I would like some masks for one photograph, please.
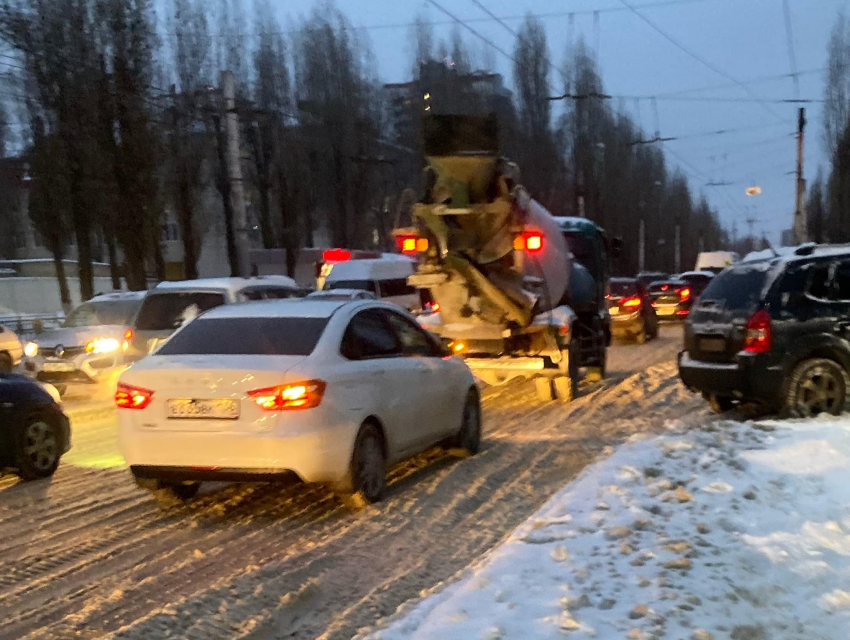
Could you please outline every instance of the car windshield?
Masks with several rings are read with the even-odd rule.
[[[214,318],[202,319],[187,326],[164,344],[155,354],[159,356],[176,355],[277,355],[306,356],[312,353],[328,322],[328,318]]]
[[[615,298],[635,296],[637,295],[637,286],[636,282],[630,281],[610,281],[610,295]]]
[[[136,328],[140,330],[159,331],[176,329],[190,321],[205,311],[226,303],[222,293],[206,292],[175,291],[173,292],[150,294],[145,298],[136,321]]]
[[[63,324],[64,327],[83,327],[113,325],[124,325],[130,323],[140,304],[140,300],[111,300],[107,301],[89,301],[74,309],[66,318]]]
[[[755,307],[760,299],[769,275],[769,271],[762,268],[744,267],[729,268],[716,277],[712,281],[704,291],[700,299],[700,306],[714,306],[733,311],[750,311]]]

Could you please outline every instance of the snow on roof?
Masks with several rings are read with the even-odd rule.
[[[850,255],[850,244],[836,245],[816,245],[812,243],[789,247],[781,247],[751,252],[745,256],[742,262],[752,262],[777,258],[782,258],[786,260],[803,259],[812,256],[835,256]]]
[[[368,280],[401,279],[412,275],[415,271],[414,263],[410,261],[379,259],[368,259],[364,260],[353,260],[334,264],[330,274],[326,277],[326,282],[354,280]]]
[[[271,275],[246,278],[213,278],[192,280],[160,282],[152,291],[173,290],[201,290],[205,291],[214,290],[227,291],[231,293],[236,293],[248,287],[264,285],[273,285],[295,289],[299,287],[293,279],[286,276]]]
[[[289,299],[260,301],[243,304],[223,305],[206,312],[203,316],[204,319],[221,318],[252,318],[285,317],[328,318],[339,308],[347,304],[357,304],[346,300],[332,300],[310,299]]]
[[[114,292],[98,293],[90,300],[92,301],[123,300],[140,300],[145,297],[148,291],[112,291]]]

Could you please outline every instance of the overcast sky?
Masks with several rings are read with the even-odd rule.
[[[792,78],[752,82],[791,71],[782,0],[627,0],[658,27],[709,64],[703,64],[681,50],[624,7],[622,0],[479,0],[497,16],[521,16],[530,11],[544,17],[552,61],[560,66],[570,36],[570,12],[574,12],[574,38],[582,36],[592,48],[598,40],[600,67],[607,93],[618,96],[656,96],[661,136],[685,136],[723,129],[743,129],[734,133],[667,142],[668,160],[679,165],[689,176],[694,192],[705,191],[729,228],[737,220],[739,235],[747,232],[746,217],[759,219],[754,228],[778,240],[780,230],[791,227],[794,201],[794,176],[785,174],[795,169],[797,105],[748,102],[672,101],[663,94],[679,93],[678,98],[782,99],[795,97]],[[371,27],[367,30],[383,79],[388,82],[408,80],[411,54],[408,28],[379,26],[409,23],[420,12],[432,21],[444,21],[448,18],[426,0],[337,0],[337,5],[356,26]],[[826,47],[832,26],[839,11],[850,9],[850,0],[788,0],[792,19],[793,39],[801,97],[822,100]],[[442,6],[472,27],[510,54],[514,37],[470,0],[435,0]],[[806,105],[809,122],[806,157],[806,178],[813,179],[819,164],[826,166],[822,141],[821,104]],[[655,116],[650,99],[628,99],[621,103],[648,132],[655,132]],[[279,4],[281,20],[308,14],[314,0],[287,0]],[[495,52],[497,68],[512,88],[511,60]],[[760,197],[746,197],[743,190],[751,183],[763,187]],[[460,27],[469,45],[479,47],[478,38]],[[436,26],[436,34],[448,36],[452,26]],[[730,182],[728,187],[706,187],[705,182]],[[749,92],[731,82],[724,74],[747,85]],[[594,26],[594,11],[598,11],[598,31]],[[521,20],[506,21],[515,29]]]

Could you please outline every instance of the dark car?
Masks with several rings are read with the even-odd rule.
[[[669,274],[663,272],[649,271],[644,272],[637,273],[636,279],[640,281],[645,287],[649,287],[654,282],[661,280],[665,280],[669,278]]]
[[[611,278],[609,285],[609,312],[611,316],[613,336],[618,338],[633,339],[639,344],[643,344],[646,340],[658,337],[658,321],[646,288],[639,280],[632,278]]]
[[[716,274],[709,271],[691,271],[680,274],[676,279],[686,282],[689,286],[691,290],[691,296],[696,300],[713,280]]]
[[[679,376],[689,389],[702,392],[716,411],[727,411],[737,402],[757,402],[769,410],[807,418],[822,413],[839,414],[847,408],[850,364],[850,247],[801,247],[791,255],[733,265],[716,277],[703,293],[685,325],[685,349],[679,356]]]
[[[689,314],[695,298],[692,286],[687,281],[676,279],[671,279],[654,282],[649,288],[649,293],[652,300],[652,305],[660,321],[683,321]]]
[[[45,386],[21,375],[9,374],[0,374],[0,467],[14,469],[22,479],[31,480],[51,476],[55,471],[62,455],[70,449],[70,424],[60,405]]]

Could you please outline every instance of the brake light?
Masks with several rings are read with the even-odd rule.
[[[752,353],[765,353],[770,351],[771,347],[771,318],[769,314],[766,310],[762,309],[754,314],[748,321],[746,325],[744,351]]]
[[[634,297],[625,299],[621,302],[621,306],[626,307],[640,307],[642,303],[641,299],[638,297]]]
[[[441,307],[438,302],[430,302],[425,304],[424,310],[428,312],[435,313],[440,311]]]
[[[416,237],[404,237],[400,239],[401,249],[403,253],[416,253]]]
[[[518,251],[526,251],[530,253],[536,253],[542,250],[543,246],[543,237],[540,233],[534,232],[526,232],[521,235],[515,237],[514,242],[514,249]]]
[[[688,288],[684,288],[679,291],[681,299],[681,301],[685,301],[689,299],[691,295],[691,290]]]
[[[249,391],[247,395],[262,409],[268,411],[293,410],[314,408],[320,404],[327,384],[319,379],[306,381]]]
[[[124,336],[124,340],[128,342],[132,340],[134,336],[134,331],[130,328],[128,328],[125,332],[123,338]]]
[[[131,409],[145,409],[151,402],[154,391],[118,382],[117,389],[115,395],[115,403],[118,408]]]
[[[352,254],[350,250],[338,248],[328,249],[323,251],[323,261],[328,263],[345,262],[350,260]]]

